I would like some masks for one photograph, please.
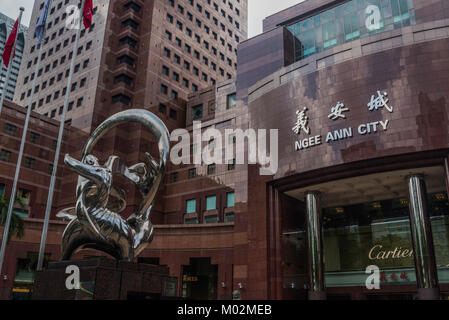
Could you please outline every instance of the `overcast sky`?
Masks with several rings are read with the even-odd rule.
[[[301,0],[249,0],[249,31],[248,31],[250,38],[262,32],[262,21],[265,17],[275,13],[298,3],[303,1]],[[34,0],[0,0],[1,4],[0,8],[1,12],[14,19],[18,16],[20,6],[26,7],[22,21],[23,25],[29,26],[31,14],[33,8]]]

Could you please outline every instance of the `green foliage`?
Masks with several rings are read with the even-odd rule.
[[[12,237],[15,236],[18,238],[23,238],[25,231],[24,221],[20,216],[13,212],[10,225],[7,242],[9,243]],[[6,198],[2,195],[0,195],[0,226],[5,226],[7,215],[8,207],[10,198]],[[15,201],[23,208],[24,206],[24,202],[22,198],[16,197]]]

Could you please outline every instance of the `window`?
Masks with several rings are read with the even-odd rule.
[[[196,218],[188,218],[190,219],[185,219],[185,224],[198,224],[198,219]]]
[[[177,111],[173,109],[170,109],[169,116],[170,118],[176,120],[177,118]]]
[[[137,41],[132,38],[128,36],[126,36],[122,38],[119,41],[120,45],[125,45],[125,44],[129,45],[133,47],[136,47],[137,43]]]
[[[225,214],[225,217],[224,222],[226,223],[230,223],[235,221],[235,216],[234,212],[229,212]]]
[[[5,194],[5,184],[0,184],[0,195],[4,196]]]
[[[165,105],[161,103],[159,105],[159,112],[163,114],[167,113],[166,112],[166,105]]]
[[[7,123],[5,127],[5,132],[6,134],[14,136],[16,132],[17,127],[14,125]]]
[[[134,29],[137,29],[139,24],[135,21],[130,18],[128,18],[128,19],[122,22],[122,27],[126,27],[129,26]]]
[[[114,83],[116,84],[122,82],[123,82],[129,85],[132,85],[133,80],[134,79],[125,74],[120,74],[114,78]]]
[[[236,161],[234,158],[232,161],[231,159],[229,163],[228,164],[228,171],[236,170],[235,169],[235,165]]]
[[[170,179],[172,183],[174,183],[178,181],[178,172],[175,172],[171,173],[171,179]]]
[[[31,191],[23,189],[18,189],[17,196],[18,197],[22,199],[24,206],[28,206],[30,204],[31,196]]]
[[[112,97],[112,103],[116,103],[118,102],[122,103],[126,105],[129,105],[131,101],[131,98],[123,94],[118,94]]]
[[[128,3],[124,5],[125,10],[127,10],[131,9],[135,11],[136,12],[140,12],[141,8],[141,6],[137,4],[132,1],[128,2]]]
[[[189,214],[196,213],[196,199],[190,199],[192,200],[187,200],[186,205],[186,213]]]
[[[230,109],[235,107],[236,105],[236,94],[234,93],[235,94],[228,95],[227,98],[227,109]]]
[[[191,168],[193,169],[189,169],[188,176],[189,179],[192,179],[196,177],[196,168]]]
[[[197,120],[202,119],[203,115],[203,106],[202,104],[194,107],[193,106],[192,114],[193,120]]]
[[[30,134],[30,142],[34,143],[38,143],[39,141],[40,135],[38,133],[32,132]]]
[[[9,162],[9,161],[11,157],[11,152],[3,149],[0,152],[0,161],[2,161]]]
[[[168,87],[166,85],[162,84],[161,85],[161,90],[160,88],[161,93],[166,94],[168,93]]]
[[[212,165],[208,165],[207,172],[208,170],[208,175],[212,175],[216,173],[216,165],[214,164],[210,164]]]
[[[218,219],[218,215],[211,215],[209,216],[205,216],[204,219],[204,223],[207,224],[217,223],[219,222]]]
[[[169,74],[169,68],[165,66],[162,66],[162,74],[168,76]]]
[[[229,192],[231,193],[227,193],[226,197],[227,201],[226,203],[227,203],[226,207],[229,208],[231,208],[235,206],[235,193],[233,192]]]
[[[34,169],[35,165],[35,160],[34,158],[26,157],[24,162],[24,166],[27,168],[32,169]]]
[[[296,38],[294,42],[294,55],[295,61],[300,60],[312,55],[341,44],[382,32],[416,24],[414,13],[413,1],[401,0],[367,1],[352,0],[350,1],[344,1],[339,5],[308,18],[296,22],[286,27],[292,34]],[[369,5],[373,5],[378,8],[379,18],[379,23],[365,24],[366,11]],[[236,21],[236,27],[240,28]]]
[[[206,197],[206,211],[215,210],[216,210],[216,196],[214,195],[215,196],[210,196]]]
[[[124,55],[120,56],[117,60],[119,64],[124,63],[125,63],[131,66],[134,66],[134,62],[135,63],[134,59],[127,55]]]

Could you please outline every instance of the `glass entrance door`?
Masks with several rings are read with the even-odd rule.
[[[211,264],[210,258],[191,258],[189,266],[183,266],[183,297],[192,300],[217,300],[217,295],[218,267],[219,266]]]

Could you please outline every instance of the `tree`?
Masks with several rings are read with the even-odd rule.
[[[17,214],[13,212],[11,217],[11,221],[8,236],[7,243],[9,243],[13,235],[18,238],[22,238],[25,232],[25,228],[23,219]],[[9,202],[10,198],[6,198],[2,195],[0,195],[0,226],[5,226],[6,221]],[[23,209],[24,205],[23,199],[19,197],[16,197],[16,201]]]

